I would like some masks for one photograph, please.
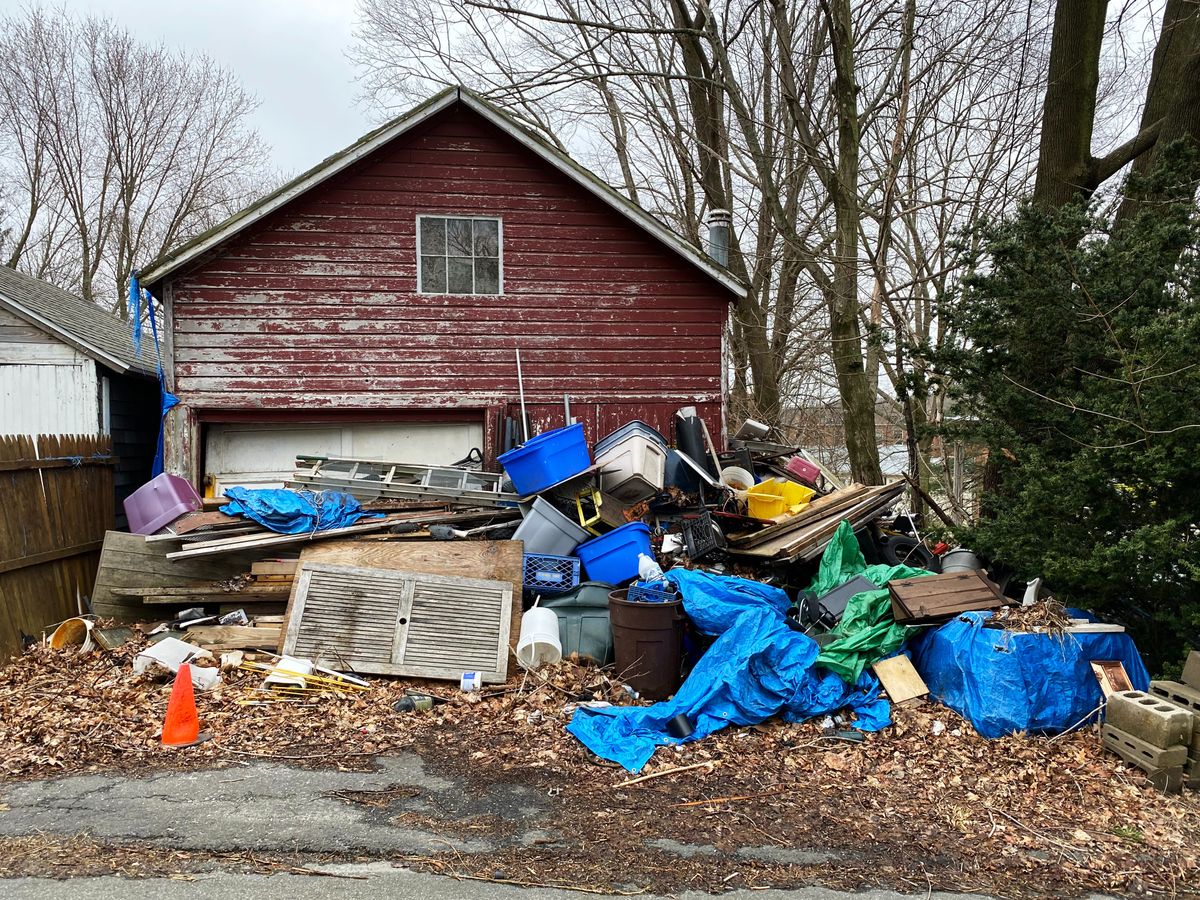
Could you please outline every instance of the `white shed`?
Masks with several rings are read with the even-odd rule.
[[[151,346],[144,347],[141,358],[135,356],[128,324],[97,306],[41,280],[0,265],[0,434],[111,434],[117,464],[115,476],[119,521],[122,499],[148,479],[156,445],[160,399]]]

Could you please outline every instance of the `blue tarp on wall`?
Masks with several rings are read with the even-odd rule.
[[[1090,665],[1093,661],[1120,660],[1134,689],[1147,690],[1150,678],[1131,638],[1126,633],[1087,633],[1075,634],[1017,633],[983,627],[991,613],[966,612],[949,623],[915,637],[908,645],[915,667],[934,697],[969,720],[979,733],[988,739],[1018,732],[1052,735],[1082,724],[1104,699]]]
[[[231,515],[242,515],[275,532],[286,534],[298,534],[353,525],[361,518],[379,518],[382,514],[365,512],[357,499],[346,493],[335,491],[301,491],[281,489],[250,489],[242,487],[231,487],[223,492],[230,502],[219,508],[221,512]]]

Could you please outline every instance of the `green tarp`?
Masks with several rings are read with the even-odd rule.
[[[927,570],[903,566],[867,565],[853,530],[848,522],[843,520],[823,554],[817,576],[809,589],[820,597],[860,574],[882,589],[858,594],[851,598],[838,624],[831,632],[837,639],[823,647],[815,663],[835,673],[849,684],[855,684],[864,669],[898,649],[914,630],[895,623],[886,584],[893,579],[931,575]]]

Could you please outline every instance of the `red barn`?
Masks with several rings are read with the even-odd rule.
[[[495,107],[464,89],[448,89],[149,266],[141,278],[166,308],[168,372],[181,405],[167,417],[167,468],[214,489],[226,484],[276,484],[290,471],[295,453],[369,457],[432,464],[452,464],[477,446],[490,464],[502,449],[504,416],[519,416],[515,350],[521,351],[527,405],[534,433],[564,424],[563,395],[591,442],[632,418],[642,418],[669,435],[671,414],[681,406],[696,406],[715,437],[723,433],[723,341],[730,302],[745,290],[722,266]]]

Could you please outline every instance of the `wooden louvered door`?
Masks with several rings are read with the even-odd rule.
[[[457,679],[465,671],[481,671],[484,682],[503,682],[507,676],[508,651],[513,587],[506,582],[439,576],[320,563],[303,563],[297,573],[297,585],[285,633],[283,653],[321,660],[329,665],[362,673]]]

